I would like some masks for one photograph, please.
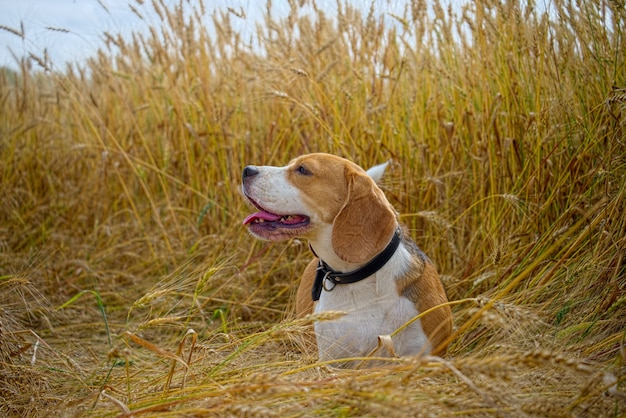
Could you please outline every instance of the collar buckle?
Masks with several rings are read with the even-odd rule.
[[[322,287],[325,291],[329,292],[333,290],[340,281],[330,276],[331,272],[329,271],[327,272],[326,272],[322,281]],[[332,287],[329,287],[327,283],[329,282],[332,283]]]

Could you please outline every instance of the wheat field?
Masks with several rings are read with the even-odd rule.
[[[2,70],[0,76],[0,416],[281,416],[388,416],[617,417],[626,415],[626,12],[623,0],[553,0],[548,11],[530,1],[480,0],[454,9],[442,1],[408,1],[402,15],[382,15],[339,0],[332,16],[311,0],[290,1],[287,16],[275,16],[270,5],[248,39],[235,29],[249,18],[244,10],[225,9],[209,14],[201,2],[169,7],[159,0],[128,2],[139,19],[152,12],[149,31],[127,37],[105,32],[106,45],[85,63],[57,69],[45,55],[16,58],[20,71]],[[250,210],[239,193],[242,168],[247,164],[282,165],[307,152],[331,152],[366,167],[392,160],[381,186],[417,242],[437,265],[454,311],[454,334],[446,357],[396,358],[388,366],[340,371],[318,362],[309,335],[314,318],[295,320],[293,301],[299,275],[311,257],[306,242],[267,243],[252,239],[241,223]],[[23,31],[3,25],[1,30],[24,38]]]

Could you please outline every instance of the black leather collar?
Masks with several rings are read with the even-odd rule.
[[[322,290],[332,291],[336,285],[355,283],[368,277],[380,270],[389,260],[395,252],[401,241],[401,233],[399,227],[385,249],[364,266],[356,270],[345,273],[335,271],[330,268],[323,260],[319,259],[316,276],[312,289],[312,297],[313,301],[319,300]],[[327,281],[333,284],[329,289],[326,284]]]

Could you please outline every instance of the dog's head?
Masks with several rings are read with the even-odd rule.
[[[259,211],[247,217],[244,222],[255,236],[268,240],[284,240],[297,237],[308,238],[316,249],[330,247],[336,256],[348,263],[362,263],[372,258],[386,246],[397,227],[396,213],[375,181],[382,177],[386,164],[374,167],[367,172],[355,164],[345,159],[330,154],[307,154],[297,158],[284,167],[260,166],[247,166],[243,171],[243,193]]]

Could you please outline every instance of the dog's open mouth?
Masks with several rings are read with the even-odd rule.
[[[308,216],[298,214],[284,215],[275,214],[265,209],[253,200],[248,197],[250,201],[259,211],[247,216],[243,222],[243,224],[248,226],[251,232],[259,237],[271,240],[280,240],[287,239],[298,236],[307,229],[310,224],[310,220]]]
[[[278,227],[276,226],[287,227],[302,226],[309,223],[309,218],[303,215],[278,215],[265,211],[260,211],[247,216],[243,223],[244,225],[269,223],[268,227]]]

